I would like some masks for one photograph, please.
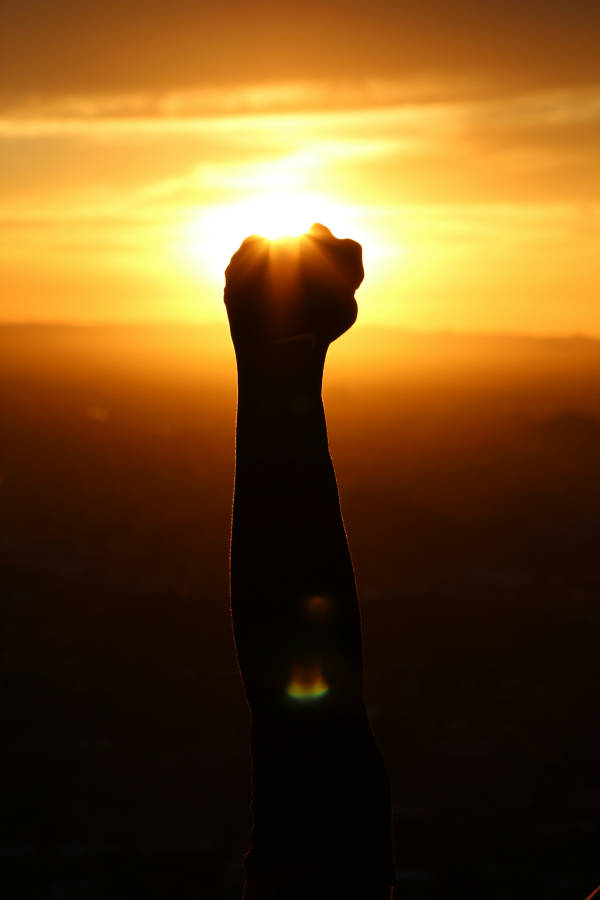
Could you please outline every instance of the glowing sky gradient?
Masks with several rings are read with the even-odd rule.
[[[460,4],[423,3],[399,8],[384,3],[307,5],[293,13],[273,4],[244,5],[176,3],[122,4],[66,6],[24,2],[8,12],[0,48],[0,223],[1,319],[80,321],[221,319],[221,272],[242,237],[283,215],[303,229],[320,218],[341,236],[353,236],[364,244],[366,279],[359,292],[360,318],[414,328],[600,334],[600,68],[596,46],[599,12],[592,4]]]

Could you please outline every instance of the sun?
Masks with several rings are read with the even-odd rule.
[[[315,201],[297,194],[283,194],[253,199],[237,206],[235,212],[240,218],[241,229],[247,231],[253,226],[249,233],[256,233],[271,240],[299,235],[307,231],[313,221]]]
[[[236,203],[210,207],[184,224],[181,238],[180,249],[188,266],[195,268],[199,273],[214,279],[221,279],[231,256],[245,238],[252,234],[257,234],[272,240],[300,235],[306,232],[315,221],[326,225],[338,236],[355,236],[357,229],[356,216],[352,208],[338,203],[324,196],[286,190],[254,195]]]

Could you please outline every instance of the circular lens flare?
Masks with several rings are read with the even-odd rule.
[[[294,665],[292,668],[292,676],[287,688],[287,692],[288,696],[296,700],[313,700],[322,697],[329,692],[329,686],[323,677],[321,665],[318,663]]]

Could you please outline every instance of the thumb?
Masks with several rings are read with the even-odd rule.
[[[307,233],[309,236],[319,238],[333,238],[333,235],[329,228],[320,223],[313,223],[310,227]]]

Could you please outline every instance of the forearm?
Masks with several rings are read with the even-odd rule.
[[[329,671],[329,679],[339,679],[340,702],[357,702],[362,690],[362,668],[360,622],[352,565],[342,520],[335,477],[328,449],[326,427],[321,395],[321,373],[313,369],[308,378],[306,372],[244,377],[240,372],[236,458],[236,477],[231,566],[231,603],[239,657],[249,696],[254,697],[253,683],[271,686],[273,694],[263,700],[276,703],[290,682],[294,666],[311,658]]]
[[[238,470],[269,462],[284,463],[302,463],[329,459],[326,426],[321,394],[324,361],[318,358],[310,363],[284,366],[273,361],[259,369],[248,366],[238,366],[238,394],[236,448],[236,465]]]
[[[277,379],[269,384],[240,380],[231,569],[231,601],[239,663],[252,710],[253,800],[254,825],[251,852],[247,860],[248,898],[265,896],[260,873],[278,863],[283,880],[307,877],[306,896],[334,896],[347,872],[351,872],[352,890],[363,879],[365,897],[388,897],[391,868],[389,790],[385,769],[370,732],[363,700],[361,629],[353,569],[341,515],[335,477],[328,449],[325,419],[320,392],[320,379]],[[317,893],[331,876],[331,889]]]

